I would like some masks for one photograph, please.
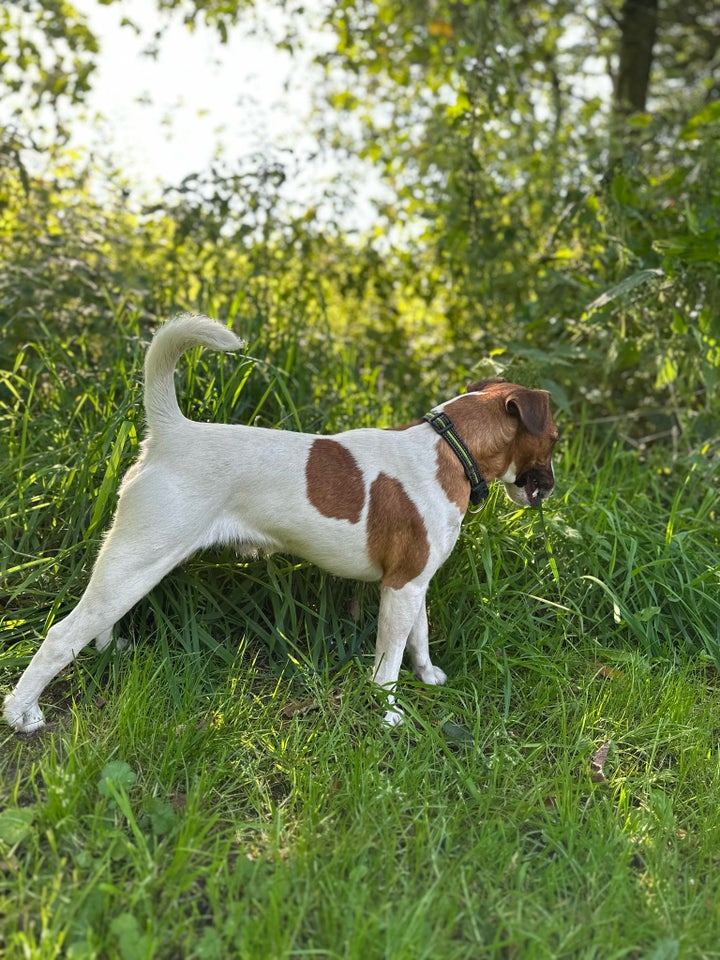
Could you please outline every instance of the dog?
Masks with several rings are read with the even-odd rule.
[[[114,522],[102,545],[85,592],[70,614],[52,627],[3,707],[6,721],[19,732],[32,732],[45,724],[38,700],[46,685],[94,638],[99,651],[111,644],[113,625],[168,573],[199,549],[232,543],[240,554],[281,551],[299,556],[336,575],[364,581],[380,581],[380,602],[373,679],[387,694],[385,722],[391,726],[403,721],[394,693],[405,651],[416,676],[426,684],[444,684],[447,675],[430,660],[425,597],[431,578],[453,550],[468,504],[482,502],[493,479],[501,481],[509,498],[518,505],[536,507],[553,492],[552,450],[558,438],[547,391],[527,389],[498,378],[469,383],[466,392],[436,407],[422,419],[394,429],[365,428],[324,436],[241,425],[207,424],[186,420],[178,407],[173,374],[182,355],[196,345],[231,352],[244,346],[232,331],[207,317],[183,315],[161,325],[146,353],[144,393],[147,429],[139,458],[122,480]]]

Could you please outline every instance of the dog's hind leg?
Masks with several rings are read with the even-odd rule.
[[[132,511],[122,511],[122,497],[115,523],[99,554],[88,585],[78,604],[66,618],[51,627],[14,691],[6,698],[4,710],[6,721],[18,731],[29,732],[44,725],[43,715],[38,705],[38,698],[50,680],[75,658],[82,649],[96,637],[102,643],[110,637],[113,625],[171,570],[194,550],[191,515],[174,513],[171,517],[139,516]]]
[[[95,647],[98,652],[103,652],[109,647],[113,639],[113,626],[98,634],[95,640]],[[125,651],[132,647],[132,643],[127,638],[119,637],[116,640],[116,650],[121,651]]]
[[[98,652],[102,652],[111,644],[113,636],[113,628],[112,626],[95,637],[95,646]]]

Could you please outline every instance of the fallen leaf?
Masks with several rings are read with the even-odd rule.
[[[591,774],[591,781],[597,783],[606,782],[607,779],[604,773],[604,767],[611,743],[611,740],[606,740],[602,745],[595,753],[592,757],[590,762]]]
[[[596,669],[595,679],[613,679],[620,678],[624,675],[622,671],[604,664],[599,663],[595,665]]]
[[[297,715],[301,715],[319,709],[319,704],[314,701],[291,701],[283,708],[281,712],[284,717],[289,719]]]

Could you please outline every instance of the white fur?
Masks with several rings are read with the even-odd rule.
[[[237,425],[202,424],[184,419],[178,406],[172,377],[181,353],[197,344],[221,350],[236,350],[243,345],[233,333],[208,318],[183,316],[161,326],[148,351],[145,368],[145,398],[148,432],[138,460],[122,481],[115,519],[98,555],[87,589],[72,613],[52,626],[14,691],[5,699],[5,719],[15,729],[26,733],[44,725],[38,699],[48,682],[94,638],[100,650],[111,642],[113,625],[172,569],[197,550],[221,543],[235,544],[240,551],[284,551],[297,554],[338,575],[363,580],[379,580],[383,572],[368,556],[366,540],[367,496],[360,521],[353,523],[324,516],[307,500],[304,473],[310,447],[317,438],[306,434]],[[436,476],[435,444],[441,441],[429,426],[402,431],[371,429],[352,430],[339,436],[362,470],[366,492],[381,471],[401,482],[424,518],[430,547],[429,560],[420,574],[399,589],[382,586],[373,680],[388,691],[389,707],[385,721],[392,724],[402,721],[392,696],[406,648],[417,677],[429,684],[442,684],[447,676],[430,662],[425,596],[431,578],[456,543],[462,518],[461,512],[441,491]]]

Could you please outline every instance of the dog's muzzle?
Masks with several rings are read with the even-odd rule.
[[[554,487],[554,476],[551,469],[541,466],[535,466],[521,473],[514,482],[514,486],[521,488],[529,506],[536,507],[540,505],[541,501],[551,495]]]

